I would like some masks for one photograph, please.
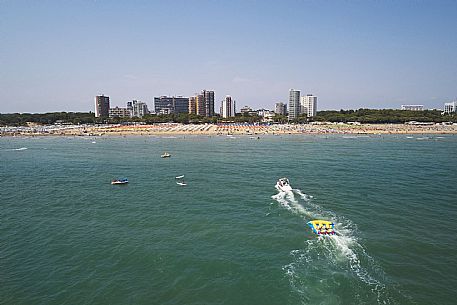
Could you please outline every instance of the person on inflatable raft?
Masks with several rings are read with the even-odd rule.
[[[317,234],[320,235],[332,235],[336,234],[332,227],[326,228],[326,225],[324,224],[320,225],[322,226],[317,227]]]

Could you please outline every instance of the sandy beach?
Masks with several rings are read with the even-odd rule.
[[[457,134],[457,125],[446,125],[442,124],[424,125],[392,124],[362,124],[358,125],[337,123],[309,124],[285,124],[263,125],[223,124],[193,124],[163,123],[162,124],[146,125],[104,125],[100,126],[82,125],[36,126],[22,127],[0,127],[0,135],[4,136],[39,135],[82,136],[91,135],[98,136],[115,135],[119,136],[134,135],[247,135],[251,136],[266,135],[301,134],[417,134]]]

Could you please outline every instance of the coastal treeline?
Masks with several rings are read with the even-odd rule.
[[[147,115],[141,118],[136,117],[132,118],[123,118],[119,117],[109,118],[96,118],[94,112],[52,112],[50,113],[22,113],[0,114],[0,126],[24,126],[28,123],[33,123],[46,125],[59,124],[94,124],[138,122],[148,124],[172,122],[186,124],[222,123],[226,122],[235,123],[256,123],[262,121],[262,117],[255,115],[249,115],[248,113],[238,114],[234,117],[228,118],[223,118],[219,116],[207,117],[189,114]],[[437,123],[446,122],[457,122],[457,114],[447,114],[443,115],[440,110],[432,110],[416,111],[385,109],[357,109],[359,110],[319,111],[315,117],[308,118],[303,114],[291,123],[326,122],[355,122],[377,124],[394,123],[404,123],[412,121],[423,122],[433,122]],[[276,115],[272,118],[274,123],[288,123],[287,116]]]
[[[94,113],[90,112],[87,113],[83,112],[52,112],[48,113],[18,113],[0,114],[0,125],[5,126],[24,126],[28,123],[34,123],[46,125],[54,124],[58,123],[83,124],[93,124],[98,122],[100,123],[104,122],[102,118],[95,118]]]
[[[355,122],[376,124],[393,123],[404,123],[413,121],[422,122],[433,122],[437,123],[446,122],[457,122],[457,114],[450,115],[448,114],[442,115],[441,110],[433,110],[415,111],[405,110],[383,109],[359,109],[357,110],[324,111],[317,112],[317,116],[313,118],[314,121],[329,122]]]
[[[84,113],[80,112],[55,112],[51,113],[37,113],[33,114],[27,113],[22,113],[0,114],[0,126],[24,126],[29,123],[33,123],[45,125],[60,124],[98,124],[111,123],[115,124],[120,123],[125,123],[136,122],[148,124],[161,123],[170,123],[170,122],[186,124],[198,124],[211,123],[215,124],[222,121],[252,123],[259,122],[262,120],[261,116],[245,114],[230,118],[224,119],[219,116],[209,117],[205,117],[192,114],[183,114],[153,115],[149,114],[141,118],[136,117],[130,118],[115,117],[111,118],[96,117],[93,112]]]

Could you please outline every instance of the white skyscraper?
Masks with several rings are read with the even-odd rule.
[[[222,102],[222,112],[221,114],[223,118],[234,117],[235,115],[235,101],[230,98],[232,97],[227,95],[223,101]]]
[[[306,114],[307,116],[308,117],[312,117],[316,116],[317,108],[317,96],[315,96],[311,94],[307,94],[306,96],[301,97],[301,111],[299,112]]]
[[[299,115],[301,110],[300,99],[300,91],[298,90],[290,89],[289,92],[289,112],[288,119],[291,120],[297,119]]]

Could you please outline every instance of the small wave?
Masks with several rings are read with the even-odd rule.
[[[12,149],[15,151],[21,151],[29,149],[26,147],[20,147],[22,148]]]

